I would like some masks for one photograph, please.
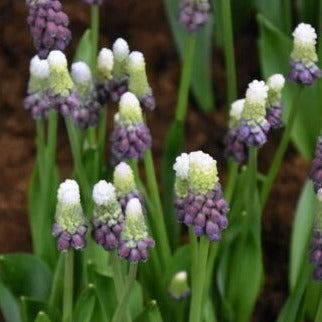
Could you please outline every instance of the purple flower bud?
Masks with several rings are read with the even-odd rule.
[[[247,162],[248,156],[248,149],[246,144],[242,141],[238,135],[237,131],[234,129],[229,129],[224,139],[224,143],[225,147],[224,154],[226,158],[231,157],[239,164],[244,164]]]
[[[149,110],[154,110],[156,106],[156,104],[155,99],[153,93],[146,95],[141,98],[140,101],[142,107]]]
[[[30,111],[31,115],[34,119],[47,119],[50,107],[50,101],[46,94],[42,93],[38,92],[40,93],[34,93],[28,94],[24,101],[24,106],[26,110]]]
[[[113,102],[117,102],[119,101],[121,96],[128,91],[128,78],[126,77],[123,78],[119,80],[115,79],[110,80],[107,85],[107,92],[109,93],[110,97]]]
[[[316,147],[315,150],[315,156],[312,162],[311,169],[309,175],[310,179],[313,181],[314,185],[314,189],[317,194],[318,190],[322,188],[322,135],[320,135],[317,141]]]
[[[320,78],[322,77],[322,72],[320,68],[314,63],[313,62],[308,66],[307,66],[303,63],[299,61],[290,60],[291,69],[288,76],[288,80],[304,85],[311,85],[314,83],[315,79]]]
[[[208,2],[199,2],[184,0],[182,0],[179,7],[179,17],[178,19],[181,24],[186,27],[187,30],[191,33],[195,32],[198,28],[206,24],[209,18],[209,14],[210,6]]]
[[[69,21],[67,15],[61,11],[62,9],[60,1],[56,0],[45,0],[43,1],[30,1],[28,5],[29,7],[29,12],[27,20],[34,42],[34,44],[38,52],[39,57],[43,59],[47,57],[50,51],[56,49],[63,51],[69,43],[71,39],[71,34],[68,28]]]
[[[282,105],[277,105],[279,106],[272,106],[266,109],[266,118],[271,128],[276,129],[283,127],[282,113],[283,111]]]
[[[322,281],[322,236],[320,226],[317,222],[314,224],[313,231],[313,239],[310,246],[310,261],[315,265],[314,278],[315,280]]]

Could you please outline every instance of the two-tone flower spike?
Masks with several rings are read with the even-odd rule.
[[[321,133],[317,141],[317,142],[315,150],[315,154],[314,158],[312,162],[311,168],[309,176],[312,181],[313,181],[314,185],[314,189],[316,193],[322,188],[322,133]]]
[[[27,0],[27,4],[29,9],[27,20],[34,42],[35,47],[38,51],[38,54],[41,59],[45,59],[51,50],[59,50],[64,51],[66,46],[68,45],[71,39],[71,33],[68,28],[69,22],[68,16],[62,11],[62,6],[60,0]]]
[[[49,68],[47,60],[42,60],[36,55],[31,59],[30,64],[30,75],[28,87],[28,93],[24,101],[24,107],[29,111],[34,119],[47,119],[50,106],[50,101],[47,95],[47,93],[49,86]]]
[[[224,199],[218,177],[216,162],[211,156],[201,151],[196,151],[189,154],[184,153],[177,157],[174,167],[176,173],[175,186],[175,200],[174,204],[177,209],[177,220],[189,226],[193,226],[195,234],[198,236],[207,235],[210,241],[217,241],[221,239],[221,231],[227,227],[228,223],[226,214],[229,210],[229,206]]]
[[[81,249],[86,246],[85,236],[87,229],[86,223],[82,207],[80,201],[80,196],[79,187],[76,181],[68,179],[60,184],[57,194],[57,198],[58,200],[56,208],[55,221],[52,233],[57,239],[57,246],[60,251],[66,251],[70,248]]]

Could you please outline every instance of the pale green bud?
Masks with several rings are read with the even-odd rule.
[[[131,192],[136,188],[134,176],[133,172],[129,165],[128,165],[124,162],[120,162],[115,168],[113,175],[113,182],[119,196],[122,197],[126,196],[127,194]]]
[[[49,85],[49,66],[47,60],[43,60],[39,59],[38,54],[31,59],[30,64],[29,71],[30,69],[30,77],[28,86],[28,90],[30,93],[41,92],[47,90]]]
[[[233,128],[237,128],[239,124],[244,107],[245,101],[245,99],[240,99],[235,101],[231,104],[230,115],[230,127]]]
[[[185,271],[181,271],[177,273],[176,273],[172,279],[169,288],[169,293],[173,298],[177,300],[181,300],[187,297],[190,293],[190,289],[187,283],[187,272]]]
[[[267,107],[271,106],[275,106],[279,104],[281,100],[282,96],[282,91],[285,83],[285,79],[283,75],[281,74],[274,74],[268,78],[267,83],[269,89],[268,92],[268,102]]]
[[[108,81],[112,79],[112,72],[114,64],[114,59],[113,54],[111,50],[106,48],[102,48],[99,53],[97,59],[97,79],[102,82]]]
[[[80,61],[81,62],[76,62],[72,64],[71,69],[71,76],[77,89],[78,93],[82,99],[85,99],[89,97],[93,89],[93,85],[91,71],[88,65],[84,62]]]
[[[186,153],[182,153],[181,155],[176,158],[176,161],[173,167],[176,173],[175,186],[175,190],[178,196],[182,197],[186,196],[186,195],[188,191],[188,186],[189,166],[189,155]]]
[[[120,38],[119,38],[114,42],[113,47],[113,53],[114,59],[113,74],[114,78],[118,80],[121,79],[127,75],[128,62],[129,52],[129,47],[127,43],[124,39]]]
[[[133,126],[144,123],[143,122],[143,116],[139,101],[133,93],[127,92],[121,96],[119,104],[119,120],[124,124],[127,126]]]

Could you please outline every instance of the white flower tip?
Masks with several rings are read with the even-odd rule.
[[[71,76],[75,83],[85,83],[91,81],[92,75],[91,76],[91,71],[89,67],[85,62],[80,61],[72,64],[71,69]]]
[[[144,57],[142,53],[138,51],[133,51],[129,56],[129,62],[134,65],[140,65],[145,63]]]
[[[67,179],[62,183],[60,184],[57,195],[58,201],[64,204],[72,204],[79,203],[80,201],[80,196],[79,187],[76,181],[75,180]]]
[[[191,164],[195,164],[199,166],[197,167],[204,168],[208,168],[213,166],[216,165],[216,160],[215,160],[208,154],[201,151],[194,151],[196,152],[191,152],[189,155],[189,161]]]
[[[175,159],[177,160],[176,161],[172,168],[176,171],[176,175],[182,179],[184,179],[188,178],[189,168],[189,156],[187,153],[183,153]]]
[[[187,280],[187,272],[185,271],[181,271],[175,274],[175,280],[179,282],[186,282]]]
[[[113,47],[113,52],[115,57],[125,57],[129,55],[129,47],[127,42],[122,38],[119,38],[114,42]]]
[[[115,168],[115,175],[120,178],[127,178],[132,175],[132,170],[130,166],[126,163],[124,162],[120,162]]]
[[[316,43],[317,35],[315,29],[309,24],[304,23],[300,23],[296,28],[293,33],[294,41],[299,43],[303,45],[314,44]]]
[[[31,59],[30,64],[30,74],[38,78],[44,79],[49,77],[49,67],[48,63],[46,59],[41,60],[38,56],[39,55],[36,55]]]
[[[60,66],[64,67],[67,66],[67,60],[65,55],[62,51],[56,50],[54,50],[50,52],[47,58],[47,59],[49,66]]]
[[[126,216],[136,216],[142,214],[142,207],[141,203],[138,198],[131,198],[127,204],[126,209]]]
[[[245,99],[239,99],[235,101],[231,104],[230,115],[230,117],[232,117],[238,120],[241,118],[241,115],[243,111],[245,102]]]
[[[250,101],[257,102],[261,102],[266,100],[268,96],[268,87],[265,83],[264,81],[253,80],[248,86],[248,88],[246,92],[246,96]]]
[[[285,79],[283,75],[281,74],[274,74],[269,77],[267,81],[267,86],[268,84],[269,88],[276,89],[281,89],[283,88],[285,83]]]
[[[130,92],[127,92],[123,94],[120,99],[120,106],[135,106],[140,105],[139,101],[135,95],[136,94],[134,94]]]
[[[113,54],[111,50],[106,48],[102,48],[99,53],[98,56],[97,60],[98,68],[105,68],[109,70],[112,70],[114,61]]]
[[[95,184],[93,190],[92,195],[94,200],[97,205],[106,205],[110,202],[116,199],[115,187],[110,183],[108,183],[104,180],[100,180],[99,182]]]
[[[320,188],[317,193],[318,200],[321,202],[322,202],[322,188]]]

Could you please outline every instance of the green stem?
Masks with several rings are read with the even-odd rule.
[[[147,182],[150,194],[150,196],[155,208],[155,214],[152,214],[151,219],[154,223],[154,227],[156,227],[158,231],[158,243],[160,246],[162,262],[163,268],[165,268],[168,261],[171,257],[171,252],[168,238],[167,233],[165,226],[164,217],[162,209],[160,197],[159,193],[154,165],[151,150],[149,149],[145,151],[144,158],[144,163],[146,174]]]
[[[107,105],[105,105],[102,110],[101,112],[99,124],[98,133],[98,144],[99,152],[100,168],[102,168],[105,164],[105,150],[106,140],[107,120]]]
[[[264,208],[268,198],[271,189],[279,169],[290,139],[292,130],[295,122],[296,117],[300,107],[299,101],[301,96],[302,90],[300,87],[294,99],[293,103],[293,107],[291,110],[287,121],[285,130],[282,137],[281,142],[276,153],[272,163],[265,181],[263,185],[260,197],[262,209]]]
[[[322,59],[322,19],[320,19],[319,22],[319,30],[318,37],[319,41],[318,46],[318,55],[319,59]],[[320,0],[319,3],[319,13],[318,17],[321,17],[322,13],[322,0]]]
[[[181,75],[180,82],[179,92],[176,110],[176,120],[184,122],[187,110],[188,96],[191,77],[192,63],[195,49],[196,35],[190,35],[187,42],[183,63],[183,67]]]
[[[138,263],[131,263],[130,265],[129,272],[125,284],[124,292],[123,292],[121,300],[118,305],[115,314],[114,314],[112,322],[123,322],[125,318],[123,318],[128,306],[128,300],[133,286],[136,278]]]
[[[292,10],[291,1],[289,0],[282,0],[282,9],[284,21],[284,29],[287,34],[289,34],[291,33],[292,23]]]
[[[43,120],[37,120],[36,123],[36,132],[37,132],[36,136],[37,154],[37,158],[39,170],[41,185],[42,189],[44,188],[45,184],[45,164],[46,164],[45,160],[46,156],[45,155],[46,151],[45,132],[45,124]]]
[[[317,312],[315,318],[315,322],[321,322],[322,320],[322,293],[321,293],[319,302]]]
[[[92,66],[91,64],[92,70],[92,72],[95,73],[96,65],[96,61],[98,49],[99,28],[99,6],[97,5],[91,5],[91,40],[92,44],[91,48],[92,52],[91,58]]]
[[[253,214],[253,208],[254,203],[252,202],[254,199],[256,194],[257,176],[257,149],[255,148],[250,148],[249,151],[248,173],[248,188],[247,209],[247,214],[250,218]]]
[[[223,33],[224,49],[226,66],[227,78],[227,96],[229,106],[235,99],[236,101],[237,93],[236,73],[235,62],[234,48],[233,37],[233,32],[231,12],[231,7],[230,0],[222,0],[222,7]]]
[[[65,254],[65,265],[64,286],[63,307],[63,316],[62,321],[65,322],[71,322],[72,320],[73,302],[73,270],[74,260],[73,255],[74,257],[73,249],[69,249]]]
[[[111,259],[111,264],[113,275],[114,282],[117,299],[118,303],[120,303],[122,299],[122,297],[124,290],[124,282],[122,274],[122,270],[118,256],[116,251],[113,251],[109,254],[111,254],[110,261]],[[126,314],[125,321],[131,321],[131,318],[129,313],[127,310]]]
[[[197,257],[196,271],[192,277],[193,281],[192,286],[192,295],[190,307],[189,322],[202,322],[202,306],[204,290],[205,285],[206,273],[207,261],[208,255],[209,241],[207,236],[203,236],[200,238]]]
[[[225,191],[225,198],[228,204],[231,202],[233,194],[237,179],[238,175],[238,164],[231,159],[229,161],[229,176],[227,185]]]
[[[92,204],[91,199],[91,193],[89,184],[86,175],[85,169],[83,165],[81,153],[81,148],[76,130],[75,126],[73,124],[70,119],[66,118],[65,121],[69,139],[73,157],[74,165],[75,165],[76,175],[78,179],[84,196],[85,202],[85,206],[87,207],[86,212],[88,214]]]

